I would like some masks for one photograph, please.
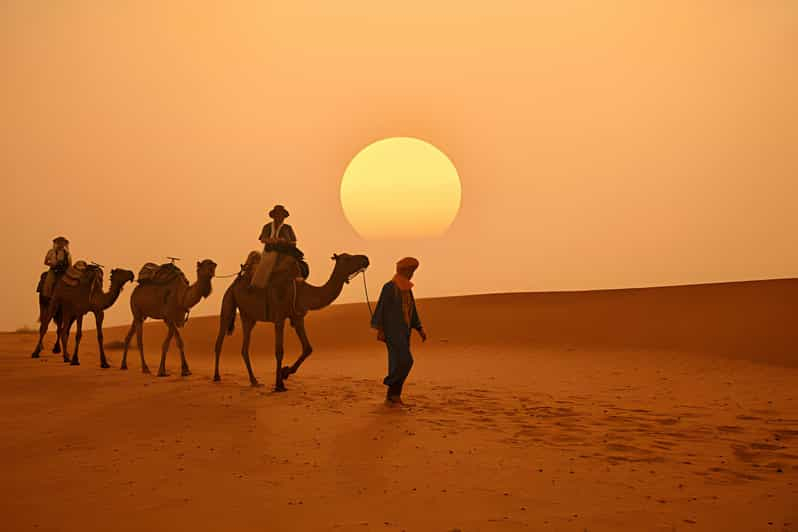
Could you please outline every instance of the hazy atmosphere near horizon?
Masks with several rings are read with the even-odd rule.
[[[257,238],[273,204],[285,204],[317,285],[328,278],[333,252],[365,253],[370,257],[369,286],[373,298],[402,255],[419,257],[416,296],[650,286],[798,276],[798,2],[614,2],[526,2],[499,0],[490,3],[414,0],[391,5],[372,2],[53,2],[8,0],[0,3],[0,144],[0,232],[4,248],[0,271],[6,288],[0,330],[35,324],[37,309],[35,287],[53,236],[68,236],[73,257],[137,271],[143,263],[175,255],[192,281],[195,261],[211,257],[220,275],[236,272],[250,250],[261,248]],[[367,145],[386,137],[416,137],[438,147],[453,163],[463,187],[459,213],[442,237],[364,238],[349,224],[341,203],[341,179],[352,158]],[[228,280],[218,279],[212,296],[194,309],[196,315],[216,314]],[[108,311],[107,325],[129,323],[128,286],[121,302]],[[346,287],[339,303],[363,300],[360,280]]]

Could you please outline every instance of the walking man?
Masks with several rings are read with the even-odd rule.
[[[402,404],[401,395],[404,383],[413,365],[413,359],[410,349],[411,332],[414,328],[425,342],[427,337],[419,318],[412,292],[413,284],[411,280],[420,263],[416,258],[405,257],[396,264],[396,273],[392,279],[383,286],[371,323],[372,328],[377,329],[377,339],[386,343],[388,354],[388,373],[383,382],[387,387],[386,404],[391,405]]]

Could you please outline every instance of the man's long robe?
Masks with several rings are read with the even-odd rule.
[[[388,373],[383,382],[394,390],[396,395],[400,394],[403,385],[413,365],[413,359],[410,349],[410,337],[412,329],[421,330],[422,326],[417,312],[412,290],[405,291],[406,302],[403,307],[402,292],[394,282],[390,281],[383,286],[371,323],[372,328],[383,330],[388,353]]]

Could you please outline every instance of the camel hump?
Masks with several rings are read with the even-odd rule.
[[[79,260],[69,267],[62,277],[63,281],[68,285],[74,287],[80,284],[87,284],[91,282],[101,281],[103,272],[99,266],[87,264],[84,260]]]
[[[163,285],[168,284],[176,280],[182,280],[187,286],[189,283],[185,275],[176,265],[169,263],[160,265],[149,262],[144,264],[139,272],[137,280],[139,284],[150,284]]]

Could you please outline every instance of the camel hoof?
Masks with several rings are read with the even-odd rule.
[[[40,354],[38,352],[34,352],[33,354],[32,352],[31,358],[40,358]]]
[[[150,369],[146,366],[142,368],[142,373],[147,374],[151,374],[151,373]]]
[[[60,354],[61,350],[60,346],[57,344],[53,346],[52,353],[55,354]]]
[[[126,364],[122,364],[120,367],[120,370],[126,370],[128,369]]]
[[[289,366],[285,366],[281,368],[281,378],[285,380],[286,379],[288,379],[291,375],[295,373],[295,371]]]
[[[187,369],[185,369],[181,371],[181,376],[185,377],[188,376],[192,375],[191,371]]]
[[[215,374],[213,378],[213,382],[220,382],[221,380],[220,376],[219,374]]]
[[[252,380],[250,384],[251,384],[251,387],[261,387],[264,385],[260,383],[260,382],[256,380]]]
[[[81,363],[77,360],[72,360],[71,362],[70,360],[70,365],[75,366],[79,366],[80,364]]]
[[[65,363],[70,363],[71,361],[72,360],[68,357],[67,356],[63,357],[64,364]]]
[[[286,392],[287,390],[287,388],[283,385],[281,386],[275,386],[274,388],[274,392]]]
[[[159,371],[157,375],[157,377],[168,377],[169,375],[169,373],[165,371]]]
[[[101,366],[99,366],[103,369],[107,369],[111,367],[107,362],[101,362]]]

